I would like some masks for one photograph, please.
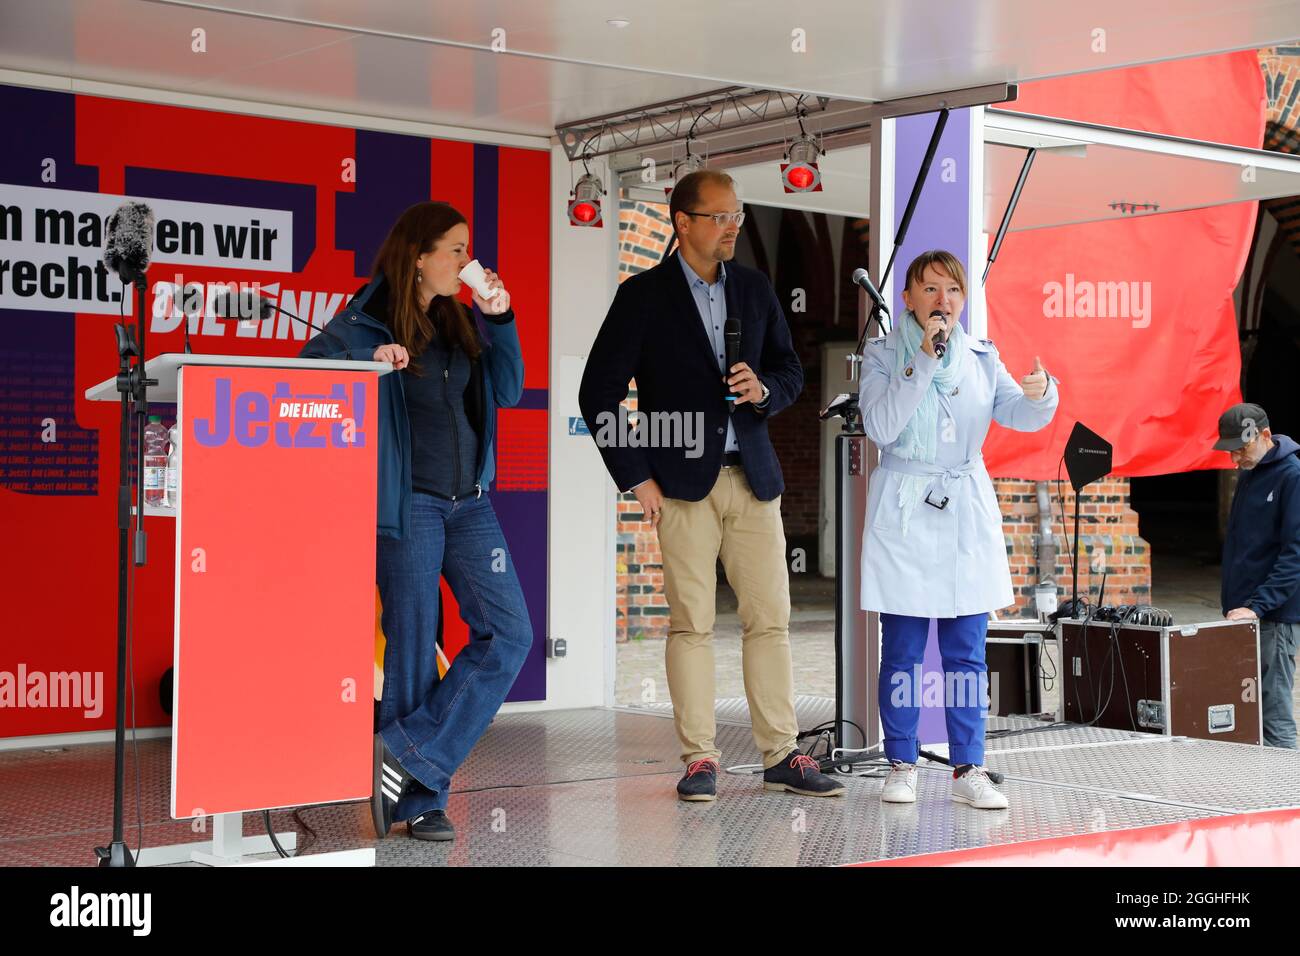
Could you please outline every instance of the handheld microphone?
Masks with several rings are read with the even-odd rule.
[[[149,264],[153,245],[155,220],[153,211],[146,203],[129,201],[120,205],[107,221],[107,233],[103,261],[108,269],[119,276],[123,283],[135,283],[143,280]]]
[[[726,319],[724,326],[726,373],[728,377],[733,366],[740,362],[741,340],[741,324],[738,318],[731,317]],[[737,397],[733,394],[728,393],[726,397],[727,401],[734,402]]]
[[[936,355],[939,359],[943,358],[946,352],[946,344],[942,339],[942,333],[936,333],[933,340],[933,345]],[[935,309],[930,313],[930,317],[943,316],[943,311]]]

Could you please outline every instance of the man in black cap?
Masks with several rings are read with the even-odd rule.
[[[1297,644],[1300,633],[1300,459],[1296,458],[1300,445],[1285,435],[1272,435],[1264,408],[1248,403],[1231,406],[1219,419],[1219,440],[1213,448],[1230,452],[1234,465],[1242,471],[1232,503],[1224,545],[1221,599],[1226,619],[1233,620],[1259,618],[1262,691],[1260,691],[1265,745],[1296,749],[1293,690]]]

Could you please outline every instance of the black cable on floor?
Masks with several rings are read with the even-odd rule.
[[[290,858],[302,856],[306,851],[318,841],[319,834],[301,816],[303,807],[293,809],[292,818],[311,838],[300,843],[293,854],[287,853],[279,842],[273,828],[269,810],[262,810],[264,825],[268,836],[276,851],[281,858]]]
[[[268,836],[276,851],[281,858],[290,858],[290,854],[285,851],[277,839],[272,823],[269,810],[263,810],[262,812],[265,828]]]
[[[1040,726],[1024,728],[1012,728],[990,731],[986,732],[986,740],[1000,740],[1012,737],[1079,726],[1083,725],[1065,721],[1054,721]]]

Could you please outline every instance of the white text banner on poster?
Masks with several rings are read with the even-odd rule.
[[[108,219],[121,204],[134,198],[89,192],[0,184],[0,308],[118,315],[120,308],[121,280],[108,273],[102,262]],[[293,215],[286,210],[144,198],[155,214],[154,245],[150,262],[181,266],[231,268],[279,273],[292,272]]]

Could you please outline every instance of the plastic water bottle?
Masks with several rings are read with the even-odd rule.
[[[173,510],[178,508],[181,453],[180,448],[180,431],[178,425],[173,425],[168,432],[170,448],[167,458],[165,488],[166,486],[165,506]]]
[[[143,433],[144,447],[144,497],[146,505],[157,506],[163,505],[166,493],[165,483],[167,463],[166,442],[167,432],[161,421],[161,416],[151,414]]]

